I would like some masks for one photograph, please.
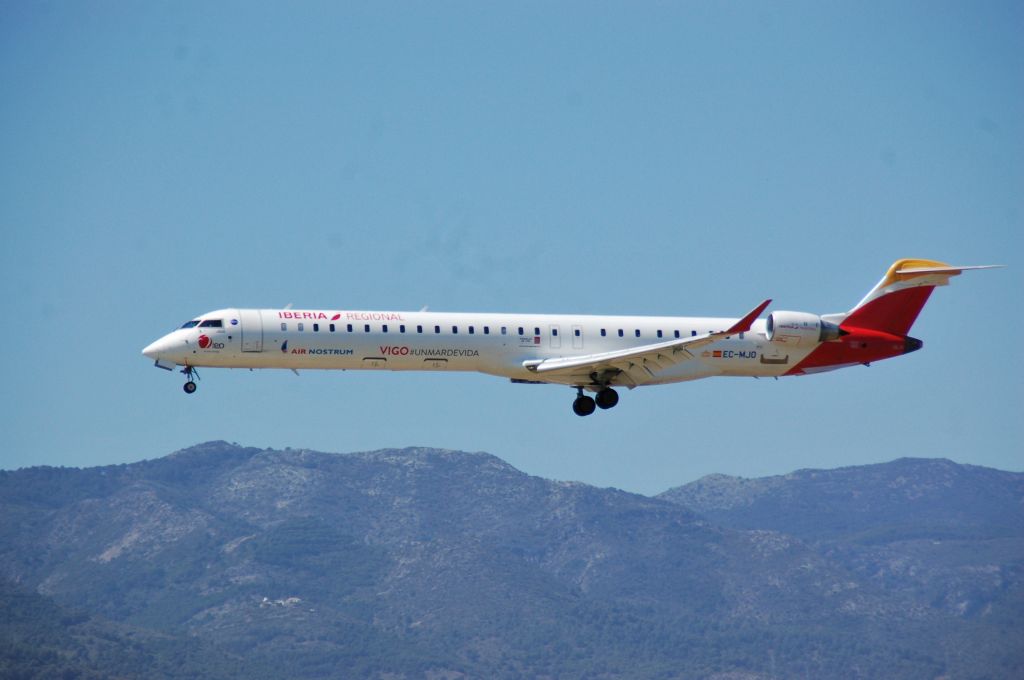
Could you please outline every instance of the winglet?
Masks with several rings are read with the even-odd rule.
[[[768,306],[772,300],[767,299],[741,319],[726,331],[727,334],[735,334],[749,331],[752,324]]]

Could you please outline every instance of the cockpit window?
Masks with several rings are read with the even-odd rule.
[[[190,320],[192,321],[185,322],[181,327],[181,329],[185,329],[192,328],[198,325],[199,324],[199,320]]]
[[[199,327],[204,328],[223,328],[223,321],[219,319],[208,319],[202,321],[199,325]]]

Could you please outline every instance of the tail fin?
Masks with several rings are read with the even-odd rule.
[[[953,266],[936,261],[919,259],[901,259],[893,264],[882,279],[840,323],[841,329],[856,328],[880,331],[901,336],[906,336],[935,287],[947,285],[950,278],[967,270],[995,268],[1003,265]]]

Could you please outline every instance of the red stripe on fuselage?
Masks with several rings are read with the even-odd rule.
[[[842,327],[849,333],[838,340],[823,343],[802,361],[785,374],[788,375],[800,375],[812,369],[820,369],[832,366],[850,365],[859,363],[864,364],[901,355],[907,352],[906,340],[905,336],[868,329],[847,328],[844,323]]]

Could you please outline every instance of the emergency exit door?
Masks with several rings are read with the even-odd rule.
[[[556,349],[561,347],[561,339],[559,333],[559,327],[555,325],[551,325],[549,328],[550,332],[549,339],[549,347]]]

